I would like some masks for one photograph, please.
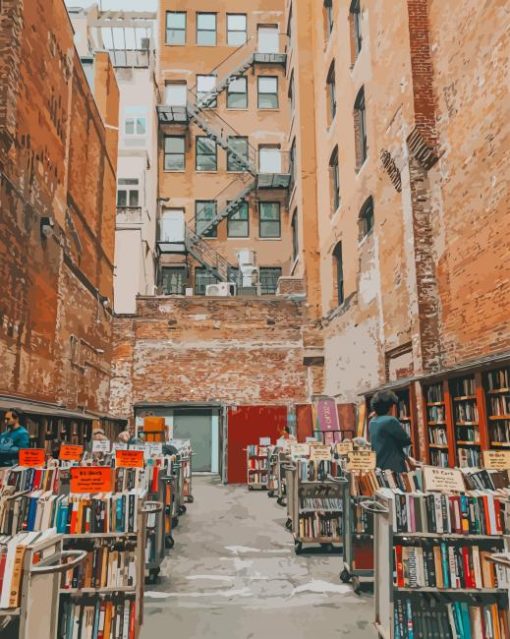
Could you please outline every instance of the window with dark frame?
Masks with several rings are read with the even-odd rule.
[[[334,26],[334,19],[333,0],[324,0],[324,7],[326,22],[326,37],[330,38],[329,36],[333,30]]]
[[[361,10],[360,0],[352,0],[349,12],[349,16],[351,39],[351,43],[352,63],[354,64],[362,48]]]
[[[368,147],[367,143],[366,120],[365,97],[363,86],[357,95],[354,107],[354,119],[355,141],[356,158],[357,170],[361,167],[366,160]]]
[[[196,136],[196,165],[195,167],[197,171],[217,171],[217,145],[215,141],[205,136]]]
[[[246,43],[247,39],[247,14],[227,14],[227,46],[240,46]]]
[[[293,215],[291,224],[292,236],[293,260],[295,261],[299,254],[299,244],[298,223],[298,219],[297,210],[295,210]]]
[[[248,106],[247,78],[241,75],[230,82],[227,89],[227,108],[238,109],[247,108]]]
[[[164,142],[164,171],[183,171],[185,168],[185,136],[166,136]]]
[[[337,105],[336,104],[336,90],[335,67],[335,62],[333,61],[328,72],[327,81],[328,105],[328,125],[335,119]]]
[[[280,202],[259,202],[259,238],[281,238],[281,219]]]
[[[197,95],[197,103],[202,105],[205,108],[217,108],[217,99],[215,94],[213,98],[213,92],[215,92],[217,79],[215,75],[204,75],[198,74],[197,77],[196,91]]]
[[[260,287],[260,291],[262,295],[275,295],[278,285],[278,281],[282,274],[282,267],[260,267],[260,273],[259,277]]]
[[[139,180],[135,178],[118,178],[117,203],[117,208],[135,208],[139,207]]]
[[[173,45],[186,45],[186,12],[166,12],[166,44]]]
[[[336,211],[340,205],[340,186],[339,163],[338,147],[335,147],[329,161],[330,183],[331,206],[332,214]]]
[[[217,202],[213,200],[197,200],[195,203],[195,231],[198,235],[202,235],[204,229],[216,218],[217,212]],[[217,238],[217,225],[209,230],[204,236],[207,238]]]
[[[160,277],[160,286],[163,290],[164,295],[185,295],[186,275],[186,271],[185,267],[175,266],[177,267],[162,267]]]
[[[274,76],[258,76],[257,80],[258,92],[258,109],[277,109],[279,105],[278,96],[278,78]]]
[[[366,201],[362,207],[360,212],[359,219],[360,240],[367,236],[372,230],[374,226],[374,205],[372,195]]]
[[[228,139],[227,164],[227,170],[234,172],[246,171],[246,165],[237,159],[232,152],[235,152],[237,156],[240,156],[247,164],[249,160],[248,155],[248,138],[241,136],[230,136]]]
[[[342,248],[342,243],[338,242],[335,247],[333,251],[333,255],[335,270],[335,276],[337,304],[339,306],[343,304],[345,300],[344,287],[343,257]]]
[[[219,281],[203,267],[196,267],[194,275],[195,275],[195,285],[194,289],[195,295],[205,295],[206,291],[206,287],[211,284],[215,284]]]
[[[229,215],[227,222],[227,236],[234,238],[244,238],[249,237],[249,207],[247,202],[241,202],[232,214]]]
[[[204,46],[215,46],[217,41],[216,24],[216,13],[197,13],[196,40],[197,45]]]

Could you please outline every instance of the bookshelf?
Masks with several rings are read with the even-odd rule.
[[[510,450],[510,366],[508,366],[490,371],[484,374],[483,381],[487,411],[487,416],[488,444],[490,449],[506,450]]]
[[[417,435],[416,402],[416,398],[413,386],[395,390],[399,402],[397,407],[397,411],[396,415],[399,420],[411,439],[411,446],[409,452],[410,456],[420,460],[419,440]]]
[[[449,467],[455,464],[455,438],[452,415],[451,399],[448,382],[440,381],[432,384],[423,386],[423,421],[425,425],[425,445],[426,449],[425,462],[438,467]]]
[[[249,445],[247,448],[247,482],[249,490],[261,489],[263,490],[267,489],[269,478],[268,455],[268,446]]]

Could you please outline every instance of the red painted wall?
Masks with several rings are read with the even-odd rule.
[[[247,468],[246,449],[249,444],[259,444],[259,437],[271,437],[271,443],[275,443],[287,423],[287,406],[240,406],[235,409],[230,408],[228,412],[228,439],[227,462],[227,479],[228,483],[242,484],[246,483]]]

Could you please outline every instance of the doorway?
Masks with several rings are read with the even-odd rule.
[[[212,442],[213,438],[212,427],[212,416],[211,411],[196,411],[192,412],[184,410],[175,410],[174,415],[174,429],[173,433],[174,439],[181,439],[190,440],[192,445],[193,455],[192,467],[194,472],[212,472]]]

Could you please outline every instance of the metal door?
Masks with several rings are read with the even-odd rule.
[[[181,412],[176,410],[174,414],[174,439],[187,439],[191,440],[193,453],[192,468],[194,472],[211,472],[212,440],[212,420],[211,411],[189,412],[191,411]]]

